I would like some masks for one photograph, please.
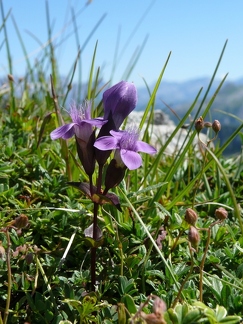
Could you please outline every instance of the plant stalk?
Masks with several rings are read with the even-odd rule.
[[[191,261],[191,265],[190,270],[186,277],[182,283],[175,299],[172,305],[172,309],[173,308],[175,307],[177,302],[178,302],[183,289],[186,282],[187,282],[193,271],[194,265],[194,261],[192,251],[193,251],[191,246],[190,242],[188,242],[189,246]]]
[[[11,278],[12,274],[11,273],[10,254],[11,250],[10,251],[11,245],[9,231],[7,227],[6,232],[7,244],[6,259],[8,275],[8,282],[7,297],[5,309],[3,321],[3,324],[7,324],[8,317],[11,297],[12,280]]]

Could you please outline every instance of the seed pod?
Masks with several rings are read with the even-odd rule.
[[[212,127],[212,123],[210,122],[204,122],[204,127],[208,127],[206,128]]]
[[[224,220],[228,217],[228,213],[226,209],[222,207],[221,207],[215,210],[215,217],[220,220]]]
[[[28,217],[24,214],[19,214],[21,215],[16,218],[15,219],[12,223],[12,225],[16,227],[18,229],[24,228],[29,224]]]
[[[204,128],[204,121],[202,117],[200,117],[196,120],[195,124],[195,128],[198,133]]]
[[[190,228],[188,234],[188,239],[192,246],[192,247],[197,248],[198,245],[200,241],[200,235],[198,231],[194,226],[190,226]]]
[[[8,80],[12,82],[14,82],[14,78],[13,75],[9,74],[8,75]]]
[[[192,209],[191,208],[187,208],[185,214],[185,219],[187,223],[191,225],[195,225],[197,221],[198,217],[197,213]]]
[[[212,123],[212,128],[216,134],[221,130],[221,125],[219,121],[218,120],[214,120],[213,125]]]

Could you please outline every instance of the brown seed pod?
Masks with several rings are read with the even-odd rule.
[[[19,216],[13,220],[12,224],[10,225],[12,225],[18,229],[24,228],[29,224],[28,217],[24,214],[20,214],[20,216]]]
[[[198,245],[200,241],[200,235],[198,231],[194,226],[190,226],[190,228],[188,234],[188,239],[192,246],[192,247],[197,248]]]
[[[200,117],[196,120],[195,124],[195,128],[198,133],[204,128],[204,121],[202,117]]]
[[[198,217],[197,213],[192,209],[191,208],[187,208],[185,214],[185,219],[187,223],[191,225],[195,225],[197,221]]]
[[[224,220],[228,217],[228,213],[226,209],[222,207],[219,207],[219,208],[215,210],[215,217],[220,220]]]
[[[212,128],[216,134],[221,130],[221,124],[218,120],[214,120],[214,122],[212,124]]]

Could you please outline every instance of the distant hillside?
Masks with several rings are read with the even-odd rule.
[[[175,111],[179,117],[182,117],[194,101],[201,87],[203,87],[203,90],[200,96],[197,104],[194,110],[194,114],[195,114],[207,89],[210,79],[206,78],[199,79],[191,80],[184,82],[170,82],[162,81],[156,97],[156,109],[160,109],[170,116],[170,117],[176,124],[178,121],[174,115],[166,105],[170,106]],[[218,119],[222,125],[222,130],[219,137],[222,144],[225,141],[240,124],[240,121],[228,114],[232,114],[243,121],[243,78],[234,82],[230,81],[225,81],[212,106],[207,120],[211,120]],[[138,101],[137,110],[144,110],[148,102],[149,96],[146,88],[138,88]],[[227,154],[231,154],[240,152],[242,144],[240,137],[238,136],[237,138],[225,152]],[[221,80],[215,80],[207,98],[206,105],[211,98],[219,85]],[[192,120],[195,115],[192,114]]]

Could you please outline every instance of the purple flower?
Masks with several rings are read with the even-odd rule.
[[[95,119],[91,119],[91,102],[86,101],[84,106],[76,106],[75,104],[71,105],[69,113],[72,119],[72,122],[59,127],[53,131],[52,131],[50,135],[52,140],[55,140],[59,138],[68,139],[75,135],[79,139],[87,143],[93,131],[93,125],[98,127],[103,125],[108,121],[106,120],[97,118]]]
[[[124,164],[129,170],[133,170],[139,168],[142,163],[142,159],[138,152],[142,152],[150,154],[154,154],[157,152],[155,148],[148,144],[142,141],[139,141],[138,138],[139,134],[138,131],[132,129],[127,131],[110,131],[111,136],[104,136],[99,138],[95,141],[94,146],[100,150],[116,150],[114,159],[116,160],[116,164],[123,168]]]
[[[125,119],[135,107],[137,102],[137,91],[135,85],[131,83],[125,81],[121,81],[107,90],[103,94],[104,115],[104,119],[109,121],[104,125],[102,126],[100,131],[98,135],[98,138],[105,136],[109,136],[112,129],[117,131]],[[96,153],[96,160],[100,166],[104,165],[109,156],[112,151],[100,152],[97,148]]]
[[[117,131],[125,119],[134,109],[137,103],[137,91],[135,85],[131,83],[125,81],[121,81],[107,90],[103,93],[104,115],[104,119],[109,121],[112,119],[115,128]]]
[[[99,118],[95,119],[91,119],[91,103],[87,100],[84,105],[77,107],[75,104],[71,105],[69,113],[72,119],[72,122],[59,127],[50,133],[52,141],[59,138],[68,139],[75,135],[78,155],[86,173],[90,176],[93,174],[95,167],[95,150],[93,145],[95,141],[95,131],[93,130],[93,126],[100,126],[104,125],[107,121]]]

